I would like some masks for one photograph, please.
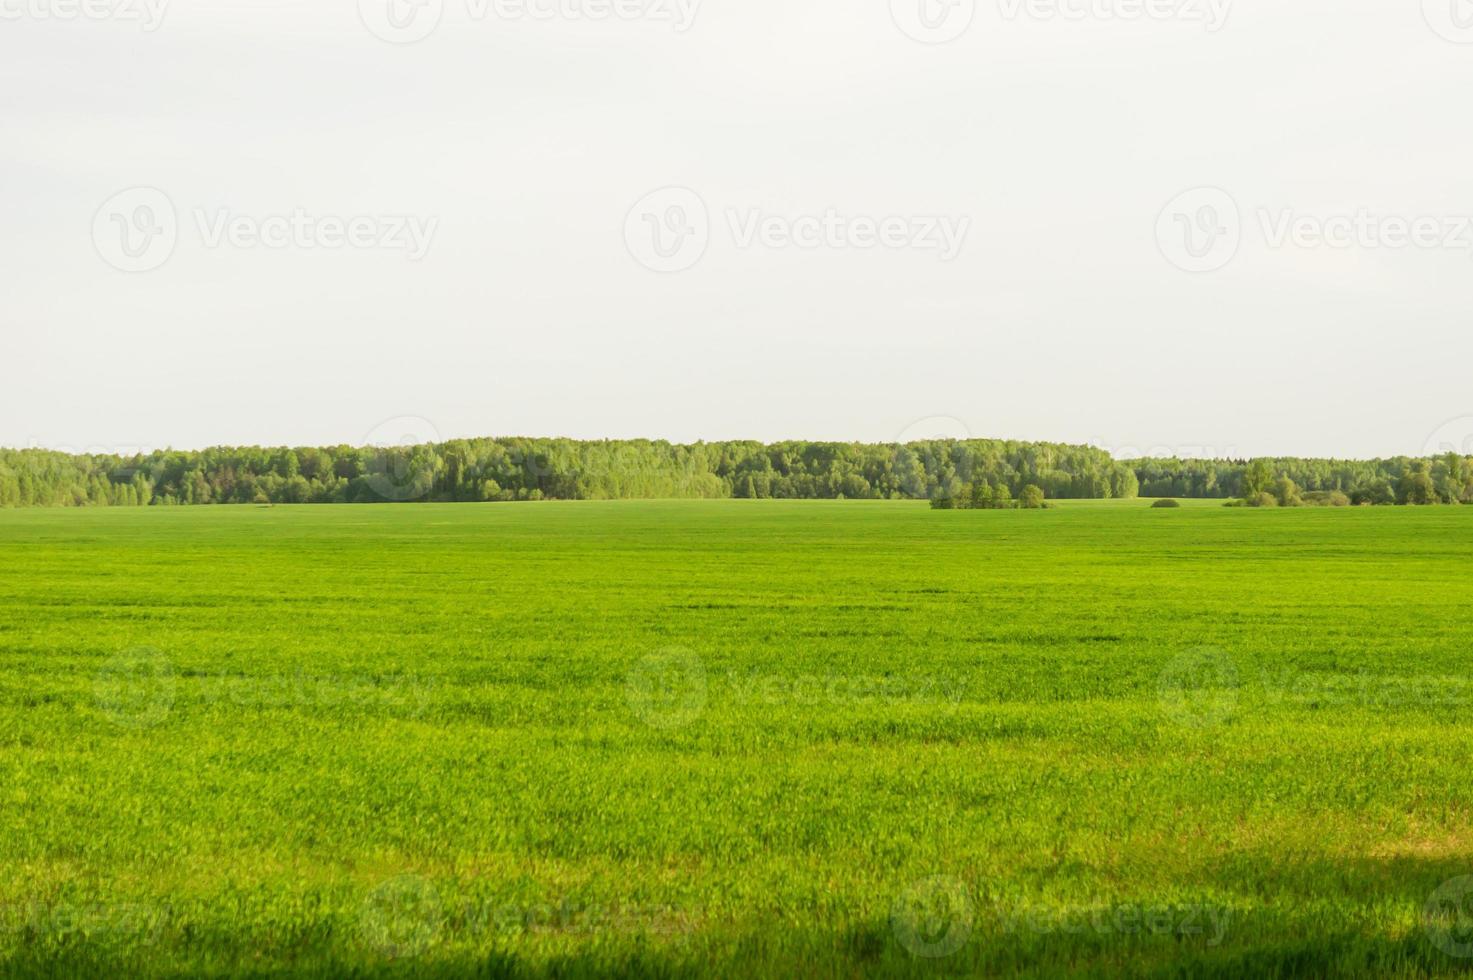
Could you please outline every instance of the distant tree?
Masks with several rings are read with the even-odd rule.
[[[1300,507],[1303,503],[1299,487],[1287,476],[1280,476],[1274,485],[1273,493],[1280,507]]]
[[[1382,506],[1396,503],[1396,494],[1389,480],[1383,477],[1376,477],[1356,486],[1351,493],[1351,500],[1354,505],[1361,506]]]
[[[1405,505],[1424,506],[1438,503],[1440,499],[1434,482],[1425,461],[1415,461],[1398,483],[1396,495],[1397,503]]]
[[[1265,459],[1256,459],[1249,466],[1243,477],[1243,485],[1242,494],[1245,499],[1253,498],[1260,494],[1272,492],[1274,479],[1272,470]]]
[[[1041,488],[1032,484],[1025,486],[1019,497],[1019,506],[1024,509],[1041,509],[1045,507],[1045,494]]]
[[[1303,494],[1303,503],[1308,506],[1329,507],[1343,507],[1350,506],[1351,500],[1346,494],[1337,490],[1332,491],[1310,491]]]

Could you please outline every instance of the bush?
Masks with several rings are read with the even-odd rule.
[[[1351,500],[1347,495],[1339,491],[1312,491],[1303,494],[1303,503],[1307,506],[1330,507],[1347,507],[1351,505]]]
[[[1154,509],[1180,508],[1181,504],[1176,499],[1158,499],[1150,506]]]
[[[1019,507],[1023,509],[1045,509],[1046,505],[1044,491],[1036,485],[1029,484],[1024,488],[1019,498]]]
[[[1359,506],[1378,506],[1395,504],[1395,494],[1388,480],[1381,478],[1376,478],[1355,488],[1351,494],[1352,503]]]
[[[1265,492],[1259,492],[1244,499],[1244,505],[1248,507],[1263,508],[1274,508],[1279,506],[1279,499],[1271,493]]]

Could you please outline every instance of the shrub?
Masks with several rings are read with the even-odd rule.
[[[1381,506],[1395,503],[1395,493],[1391,486],[1389,481],[1384,478],[1375,478],[1356,487],[1351,494],[1352,503],[1359,505]]]
[[[1023,509],[1045,509],[1046,505],[1044,491],[1036,485],[1029,485],[1025,486],[1019,498],[1019,507]]]
[[[1265,492],[1259,492],[1244,499],[1244,505],[1248,507],[1263,508],[1273,508],[1279,506],[1279,499],[1271,493]]]
[[[1301,506],[1303,502],[1300,489],[1293,480],[1286,476],[1282,476],[1274,483],[1273,492],[1279,506],[1286,507],[1294,507]]]
[[[1330,507],[1347,507],[1351,505],[1351,500],[1345,493],[1338,491],[1313,491],[1303,494],[1303,503],[1307,506]]]
[[[1150,506],[1154,509],[1180,508],[1181,504],[1176,499],[1158,499]]]

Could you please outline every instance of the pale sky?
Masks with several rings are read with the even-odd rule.
[[[0,326],[4,339],[0,445],[124,451],[219,444],[329,444],[485,435],[866,440],[940,434],[1092,443],[1123,453],[1370,456],[1421,452],[1438,432],[1473,437],[1473,128],[1473,2],[1464,0],[604,0],[34,0],[0,0]]]

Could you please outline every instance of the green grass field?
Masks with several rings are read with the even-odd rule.
[[[1064,974],[1194,976],[1453,975],[1473,966],[1473,508],[1255,510],[1068,504],[1051,511],[932,512],[919,503],[711,502],[0,511],[0,975],[214,976],[1026,976]]]

